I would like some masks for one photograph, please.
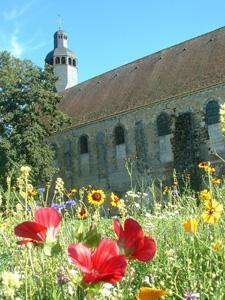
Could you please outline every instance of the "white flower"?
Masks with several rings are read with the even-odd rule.
[[[146,212],[145,215],[146,218],[150,218],[152,215],[150,213]]]
[[[112,293],[113,285],[109,283],[105,283],[102,288],[101,291],[101,295],[104,297],[109,297]]]

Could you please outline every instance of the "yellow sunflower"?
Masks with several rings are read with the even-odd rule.
[[[216,169],[212,167],[206,167],[204,168],[205,172],[211,173],[215,173]]]
[[[208,168],[210,166],[210,162],[202,162],[198,164],[198,167],[202,169]]]
[[[82,219],[82,220],[87,218],[88,213],[86,208],[84,207],[82,207],[78,213],[80,219]]]
[[[220,184],[221,180],[222,179],[217,178],[213,178],[212,181],[212,183],[216,185]]]
[[[213,224],[217,223],[221,216],[221,211],[222,213],[223,208],[222,204],[213,199],[214,200],[209,201],[205,201],[204,206],[205,206],[205,210],[201,215],[205,223],[209,223]]]
[[[117,207],[119,206],[119,200],[118,196],[117,196],[113,193],[111,193],[111,197],[112,201],[111,200],[111,205]]]
[[[89,203],[90,203],[97,206],[101,205],[104,202],[105,198],[105,194],[103,190],[92,190],[88,195],[88,199]]]
[[[202,190],[199,195],[200,199],[203,201],[207,201],[211,200],[211,195],[210,190],[209,192],[206,188],[205,190]]]
[[[211,250],[215,251],[219,251],[223,249],[223,241],[221,240],[215,240],[212,244],[210,248]]]
[[[193,233],[195,234],[197,231],[199,220],[197,219],[188,219],[184,221],[183,226],[183,227],[186,232]]]
[[[168,291],[158,289],[147,287],[141,287],[137,295],[136,294],[136,299],[139,300],[154,300],[159,298],[163,296],[168,294]]]

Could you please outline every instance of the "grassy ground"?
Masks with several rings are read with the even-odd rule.
[[[118,284],[112,286],[106,285],[93,287],[92,294],[88,299],[134,299],[140,287],[147,286],[165,290],[170,293],[164,299],[201,299],[220,300],[225,299],[225,262],[224,239],[225,217],[223,212],[219,212],[212,223],[207,223],[202,213],[207,212],[204,199],[196,200],[200,197],[187,188],[182,195],[175,195],[167,188],[161,196],[150,197],[154,201],[150,208],[144,208],[144,203],[149,201],[148,198],[151,190],[150,187],[145,196],[129,192],[124,199],[124,204],[118,211],[123,219],[131,216],[141,224],[146,236],[151,236],[156,240],[157,250],[155,257],[150,262],[130,261],[125,276]],[[88,207],[89,215],[85,220],[79,219],[77,213],[83,203],[80,199],[74,206],[72,210],[64,210],[60,227],[59,242],[61,249],[57,254],[50,256],[45,255],[42,247],[26,246],[17,245],[18,238],[13,233],[15,225],[32,218],[33,208],[36,202],[40,203],[41,199],[37,196],[21,196],[21,190],[9,195],[13,201],[13,208],[9,204],[6,211],[0,213],[0,266],[1,280],[0,299],[85,299],[80,285],[81,275],[72,263],[68,261],[67,250],[68,245],[81,239],[82,231],[84,236],[91,224],[95,224],[98,232],[101,236],[115,238],[112,218],[100,217],[99,212],[95,207]],[[210,200],[215,199],[224,206],[225,185],[223,183],[213,184],[213,176],[206,177],[207,188],[210,193]],[[197,228],[186,227],[186,231],[183,225],[184,221],[195,219],[199,222]],[[78,199],[85,198],[85,193],[80,193],[74,196]],[[157,200],[163,198],[163,203]],[[109,195],[105,201],[109,201]],[[195,204],[200,201],[199,205]],[[28,210],[24,209],[32,207]]]

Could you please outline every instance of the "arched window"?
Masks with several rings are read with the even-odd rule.
[[[54,159],[55,161],[58,157],[58,146],[54,143],[55,144],[51,144],[51,148],[54,153]]]
[[[66,58],[64,57],[61,58],[61,63],[64,64],[66,64]]]
[[[171,133],[171,120],[170,116],[166,113],[162,113],[158,116],[157,120],[157,124],[158,136],[162,136],[167,135]]]
[[[80,137],[79,144],[79,148],[80,154],[84,154],[88,153],[88,137],[85,135],[84,135]]]
[[[68,59],[69,65],[73,64],[72,63],[72,62],[71,58]]]
[[[207,125],[212,125],[218,123],[219,123],[219,105],[217,101],[213,100],[211,101],[209,101],[206,107],[206,119]]]
[[[55,59],[55,64],[60,64],[60,59],[61,58],[57,57]]]
[[[74,58],[73,61],[73,66],[76,66],[76,62]]]
[[[119,125],[119,126],[116,127],[114,131],[115,144],[117,145],[124,144],[125,144],[125,134],[124,129],[123,127]]]

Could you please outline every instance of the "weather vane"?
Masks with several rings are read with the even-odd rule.
[[[59,29],[62,29],[62,25],[63,23],[62,18],[60,14],[58,14],[58,23]]]

